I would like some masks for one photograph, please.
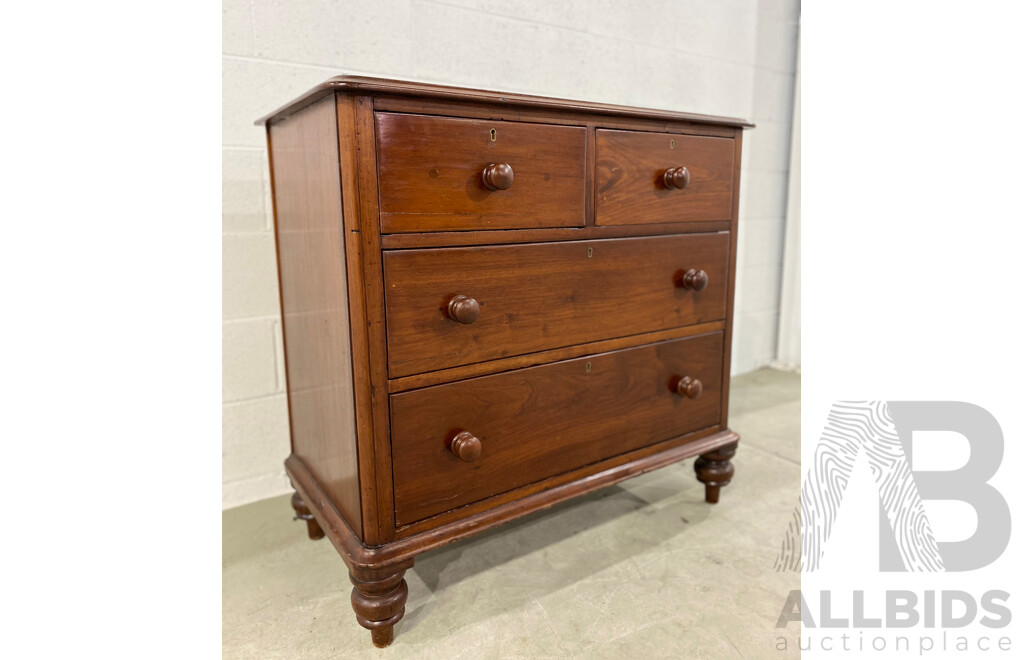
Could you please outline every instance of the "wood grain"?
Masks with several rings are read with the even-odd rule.
[[[361,240],[362,266],[362,281],[365,306],[365,322],[360,331],[365,330],[368,365],[364,387],[369,387],[372,422],[372,436],[364,439],[361,449],[368,444],[372,449],[373,470],[361,474],[364,492],[370,487],[375,494],[376,515],[367,526],[366,542],[373,544],[388,542],[393,538],[393,498],[391,490],[391,459],[389,439],[389,418],[387,392],[387,357],[381,247],[380,243],[376,153],[372,97],[356,96],[353,100],[353,129],[354,159],[358,200],[358,234]]]
[[[389,392],[393,393],[505,371],[514,370],[546,363],[574,358],[589,354],[605,352],[673,339],[720,331],[725,327],[724,321],[714,321],[675,328],[559,348],[555,349],[430,372],[389,380]]]
[[[731,459],[739,436],[727,429],[738,199],[743,120],[346,76],[329,80],[268,118],[293,451],[285,465],[297,492],[292,504],[313,538],[325,534],[349,565],[356,616],[380,647],[390,643],[408,593],[402,577],[416,555],[556,503],[687,457],[702,456],[695,468],[711,502],[732,475]]]
[[[596,225],[650,224],[673,222],[728,220],[732,217],[734,144],[731,139],[633,131],[597,130]],[[663,178],[666,171],[678,167],[685,167],[689,174],[689,182],[684,189],[671,189],[665,186]]]
[[[722,319],[725,313],[726,265],[729,238],[725,233],[558,243],[386,252],[384,262],[387,309],[389,375],[393,378],[565,346]],[[450,320],[444,310],[450,299],[459,294],[470,296],[480,304],[480,316],[469,326]],[[701,292],[677,288],[676,278],[691,267],[707,271],[711,283]]]
[[[718,503],[721,487],[729,484],[734,474],[734,467],[731,462],[737,448],[737,443],[733,443],[702,454],[694,464],[694,470],[698,479],[705,485],[705,502],[713,504]]]
[[[396,521],[400,526],[581,466],[718,423],[721,380],[722,333],[714,333],[560,362],[413,391],[391,396]],[[463,431],[477,437],[483,449],[477,459],[467,463],[448,450],[453,439]],[[706,395],[690,400],[675,393],[678,382],[683,375],[699,378]]]
[[[396,529],[396,541],[420,537],[438,528],[449,529],[464,520],[476,521],[482,518],[489,520],[492,512],[503,518],[519,508],[519,502],[535,503],[545,495],[545,491],[575,490],[580,484],[590,484],[596,476],[628,470],[631,476],[672,463],[682,458],[694,456],[705,451],[701,446],[717,446],[719,439],[725,437],[739,438],[731,431],[722,429],[716,425],[679,436],[620,455],[594,463],[463,506]],[[637,465],[644,465],[643,469],[636,472],[632,471]]]
[[[383,95],[375,97],[374,106],[377,110],[385,111],[494,120],[516,121],[568,125],[585,125],[593,127],[612,128],[726,137],[731,137],[736,129],[730,126],[687,121],[605,115],[597,116],[590,112],[566,110],[553,112],[543,107],[514,106],[485,102],[468,102],[464,100],[420,98]]]
[[[412,97],[420,102],[424,100],[460,101],[481,104],[497,104],[505,107],[535,109],[558,113],[575,112],[641,118],[648,118],[706,124],[747,127],[753,127],[751,123],[743,119],[582,101],[423,83],[358,76],[341,75],[327,80],[281,108],[257,120],[257,124],[269,123],[283,119],[326,96],[354,93],[370,96],[383,95]]]
[[[730,221],[695,222],[666,223],[647,225],[628,225],[595,227],[591,225],[580,228],[558,228],[480,231],[440,232],[392,234],[381,236],[381,244],[384,249],[407,249],[433,247],[453,247],[457,246],[587,240],[687,233],[707,233],[731,230]],[[588,216],[588,223],[593,221],[592,216]]]
[[[353,385],[355,404],[354,418],[356,429],[364,541],[381,538],[380,521],[382,515],[391,516],[391,510],[379,511],[378,500],[391,498],[379,496],[376,479],[371,373],[373,357],[367,333],[369,310],[367,304],[367,289],[364,285],[367,270],[364,257],[364,234],[361,228],[360,200],[357,171],[358,147],[356,140],[356,100],[351,96],[337,95],[336,101],[341,190],[343,213],[343,241],[346,253],[351,359],[353,367]],[[371,260],[375,252],[370,248]]]
[[[362,534],[362,514],[354,423],[353,372],[350,357],[346,262],[343,246],[338,143],[334,98],[328,98],[283,122],[270,126],[268,135],[273,175],[272,180],[289,407],[293,453],[304,460],[358,536]]]
[[[736,442],[739,437],[734,431],[712,428],[685,435],[601,461],[488,500],[401,529],[395,541],[380,546],[367,546],[357,538],[301,460],[292,454],[285,462],[287,474],[331,543],[343,558],[350,569],[381,570],[408,562],[417,555],[453,543],[529,514],[642,474]]]
[[[349,575],[353,588],[350,599],[358,624],[371,631],[371,638],[375,647],[384,648],[391,644],[394,636],[393,629],[405,614],[405,606],[408,595],[408,587],[404,577],[405,571],[413,565],[411,558],[406,561],[380,568],[370,569],[355,567],[350,568]]]
[[[735,130],[734,146],[734,184],[732,206],[732,216],[730,233],[729,260],[729,277],[727,295],[727,312],[725,322],[725,345],[723,359],[723,373],[731,373],[732,348],[735,311],[736,266],[738,255],[738,230],[739,222],[738,217],[740,186],[741,156],[742,150],[743,131],[739,129]],[[721,423],[724,428],[728,426],[729,394],[731,379],[726,377],[722,391],[722,410]]]
[[[418,232],[436,230],[467,230],[582,226],[584,222],[585,157],[586,139],[585,128],[578,127],[435,117],[405,114],[376,113],[380,199],[382,233]],[[489,165],[509,165],[515,177],[509,176],[508,189],[488,189],[482,176]]]

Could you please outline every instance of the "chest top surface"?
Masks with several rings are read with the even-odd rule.
[[[548,109],[615,116],[690,122],[700,124],[752,128],[754,124],[744,119],[729,117],[584,101],[417,82],[351,75],[341,75],[329,79],[271,113],[257,120],[256,124],[261,125],[282,120],[328,96],[336,93],[414,97],[426,99],[495,104],[515,108]]]

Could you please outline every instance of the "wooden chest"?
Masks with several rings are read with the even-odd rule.
[[[623,479],[693,456],[709,503],[730,480],[738,436],[727,427],[728,393],[742,128],[750,125],[740,120],[357,77],[334,78],[266,118],[272,175],[292,445],[285,467],[297,491],[292,503],[314,539],[327,535],[349,567],[355,615],[379,647],[390,643],[408,594],[403,576],[418,554]]]

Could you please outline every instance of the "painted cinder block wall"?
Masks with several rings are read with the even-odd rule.
[[[758,126],[746,133],[742,180],[733,373],[744,373],[773,362],[776,352],[799,5],[792,0],[397,0],[223,0],[223,507],[228,508],[290,491],[281,463],[290,451],[265,132],[252,121],[333,75],[351,73],[749,118]]]

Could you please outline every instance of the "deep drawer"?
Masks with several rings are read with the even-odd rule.
[[[699,221],[730,220],[732,216],[735,142],[729,138],[691,136],[662,133],[610,130],[597,130],[596,225],[625,225]]]
[[[493,121],[387,113],[376,114],[381,225],[383,233],[583,226],[585,218],[585,169],[586,139],[585,128],[517,122]]]
[[[718,424],[720,411],[723,334],[719,332],[606,353],[391,395],[391,422],[395,509],[398,524],[406,524],[613,456]],[[469,458],[479,449],[477,458],[465,461],[453,452],[460,450]],[[462,432],[462,448],[451,443]],[[701,389],[694,399],[685,394],[687,384],[692,394]],[[690,377],[680,389],[680,379]]]
[[[393,378],[531,352],[723,319],[726,311],[729,233],[714,233],[519,245],[392,251],[384,254],[389,374]],[[463,312],[480,309],[476,319],[452,307],[457,296],[464,296]]]

